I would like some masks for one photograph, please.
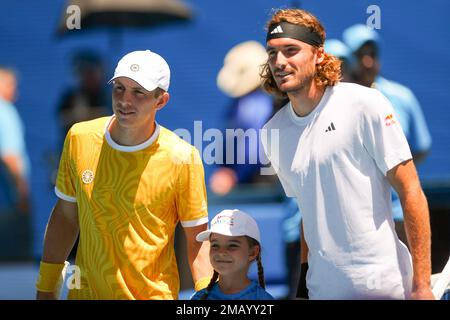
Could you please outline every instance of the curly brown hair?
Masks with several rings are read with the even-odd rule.
[[[317,18],[308,11],[297,9],[279,9],[274,14],[266,26],[268,31],[274,24],[282,22],[288,22],[294,24],[306,26],[318,34],[324,43],[326,36],[325,29]],[[324,59],[322,63],[316,66],[316,73],[314,77],[315,83],[319,86],[334,86],[342,79],[341,74],[341,61],[333,55],[324,52]],[[261,75],[264,90],[273,95],[282,98],[286,98],[287,96],[285,92],[280,91],[274,79],[269,66],[268,60],[262,67]],[[314,53],[319,47],[314,47],[313,51]]]

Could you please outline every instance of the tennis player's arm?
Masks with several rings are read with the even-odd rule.
[[[63,264],[67,259],[75,243],[79,232],[78,213],[77,204],[60,199],[59,199],[54,207],[47,226],[44,238],[44,244],[42,260],[44,262],[54,264]],[[56,298],[53,293],[42,292],[38,291],[37,294],[37,299],[49,299]]]
[[[411,299],[434,299],[430,286],[431,270],[431,236],[428,205],[420,184],[416,169],[412,160],[408,160],[387,171],[387,178],[398,194],[403,208],[405,230],[412,257],[413,269],[413,285]]]
[[[301,254],[300,260],[301,258],[301,264],[306,263],[308,263],[308,252],[309,250],[304,236],[303,221],[303,219],[300,224],[301,232],[301,241],[300,245],[301,249],[300,256]]]
[[[300,236],[301,234],[300,243],[300,263],[301,265],[300,270],[300,274],[296,297],[302,299],[309,299],[308,293],[309,295],[308,289],[306,283],[306,275],[309,267],[308,262],[308,247],[304,236],[303,225],[303,220],[301,220],[300,227]]]
[[[184,227],[187,245],[187,249],[188,261],[194,283],[195,283],[199,280],[206,278],[210,279],[213,274],[213,269],[210,263],[209,256],[209,241],[198,242],[195,238],[198,233],[207,230],[207,223],[201,225],[193,227]]]

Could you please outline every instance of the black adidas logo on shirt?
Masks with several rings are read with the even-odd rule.
[[[332,121],[330,125],[327,129],[327,130],[324,131],[327,132],[331,131],[336,130],[336,129]]]

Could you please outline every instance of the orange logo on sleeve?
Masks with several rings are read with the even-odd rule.
[[[396,124],[396,120],[394,118],[393,114],[390,114],[385,117],[385,124],[386,126],[390,126]]]

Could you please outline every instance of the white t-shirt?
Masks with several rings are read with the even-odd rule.
[[[268,132],[267,138],[262,135],[262,142],[267,155],[279,177],[287,196],[297,198],[302,213],[305,238],[309,248],[307,283],[310,299],[404,299],[410,295],[412,283],[412,267],[410,255],[405,245],[400,242],[395,232],[391,208],[390,185],[386,177],[386,172],[402,162],[412,158],[407,141],[388,101],[379,91],[350,83],[341,83],[327,88],[318,106],[308,116],[300,117],[295,114],[290,103],[281,109],[264,127]]]

